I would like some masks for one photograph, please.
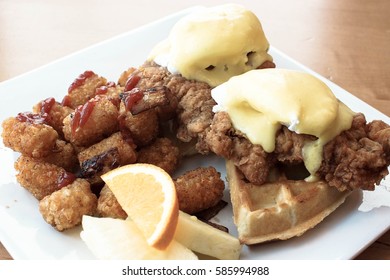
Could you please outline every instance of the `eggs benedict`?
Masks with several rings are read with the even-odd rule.
[[[378,120],[367,123],[363,114],[354,112],[336,98],[329,87],[322,81],[314,76],[300,71],[280,69],[253,70],[232,78],[212,90],[212,96],[218,104],[213,108],[215,115],[206,136],[206,142],[212,151],[226,159],[226,166],[235,222],[240,240],[247,245],[278,239],[283,240],[302,234],[319,223],[345,201],[346,197],[356,189],[373,190],[388,173],[388,167],[390,163],[390,151],[389,146],[390,126]]]
[[[178,21],[172,29],[168,38],[156,46],[152,51],[148,59],[155,61],[158,65],[166,66],[171,73],[179,73],[187,79],[204,82],[214,87],[226,81],[231,77],[259,67],[265,62],[272,63],[272,58],[268,53],[269,43],[265,36],[261,23],[254,13],[240,5],[234,4],[226,4],[209,8],[202,9],[197,12],[192,13]]]

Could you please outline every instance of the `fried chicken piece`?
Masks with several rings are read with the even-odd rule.
[[[119,130],[118,119],[119,112],[116,106],[107,98],[101,95],[99,95],[80,106],[75,111],[75,112],[67,116],[64,120],[63,132],[66,140],[77,146],[82,146],[86,147],[96,143],[116,132]]]
[[[386,154],[386,158],[387,162],[390,162],[390,126],[384,122],[379,120],[374,120],[367,125],[368,135],[369,138],[381,144]]]
[[[10,148],[15,151],[36,158],[41,158],[50,154],[55,147],[58,138],[58,134],[51,126],[47,125],[43,115],[28,113],[21,113],[14,117],[9,118],[3,121],[2,126],[3,129],[2,134],[3,141],[5,146]]]
[[[179,209],[189,214],[195,213],[214,206],[222,199],[224,188],[224,183],[219,174],[214,167],[200,167],[198,168],[187,172],[180,176],[174,180],[179,204]]]
[[[324,146],[323,161],[317,173],[331,185],[342,191],[360,188],[364,190],[374,190],[376,185],[388,174],[389,156],[389,151],[385,149],[388,139],[381,143],[376,140],[387,138],[382,136],[388,134],[388,126],[386,127],[381,123],[373,123],[367,126],[363,113],[355,115],[350,129],[342,133],[334,139]],[[380,129],[374,129],[375,126],[380,126]]]
[[[77,179],[72,183],[62,188],[43,198],[39,203],[39,209],[45,221],[51,225],[59,231],[63,231],[74,227],[81,224],[83,214],[84,215],[95,215],[97,204],[97,198],[91,191],[88,181],[81,179]]]
[[[216,103],[211,96],[211,88],[201,83],[193,83],[193,86],[188,91],[180,100],[178,106],[178,117],[179,126],[177,134],[177,137],[184,142],[188,142],[195,138],[202,137],[202,135],[211,124],[214,114],[212,109]],[[207,148],[197,145],[197,150],[203,153],[207,153]]]
[[[68,94],[64,98],[61,105],[75,109],[79,106],[84,104],[96,95],[96,89],[102,86],[106,85],[107,81],[105,78],[99,76],[92,71],[88,70],[78,76],[68,88]]]
[[[168,102],[165,104],[160,105],[155,108],[156,111],[160,122],[160,124],[173,119],[176,117],[176,113],[178,106],[178,98],[169,88],[164,86],[164,93],[166,97]]]
[[[111,191],[107,185],[104,185],[104,186],[101,191],[98,199],[97,208],[97,215],[101,217],[108,217],[122,219],[126,219],[128,215],[126,213],[122,208],[112,191]]]
[[[216,103],[211,96],[211,87],[205,83],[186,79],[180,75],[172,74],[165,68],[151,61],[147,61],[138,69],[132,72],[130,76],[138,76],[139,80],[135,86],[142,88],[148,88],[156,86],[165,86],[170,89],[171,93],[176,96],[178,101],[177,110],[177,121],[178,123],[177,138],[184,142],[188,143],[196,140],[195,146],[198,152],[204,154],[208,153],[209,149],[205,141],[206,132],[212,121],[214,113],[211,110]],[[267,61],[258,67],[261,68],[274,68],[275,64],[271,61]]]
[[[387,125],[377,121],[367,125],[363,114],[355,114],[351,128],[343,132],[324,146],[322,163],[316,175],[327,182],[331,186],[335,187],[341,191],[357,189],[372,190],[388,174],[389,154],[387,146],[389,130]],[[206,141],[212,151],[225,158],[233,161],[238,168],[242,171],[248,181],[260,185],[266,182],[270,170],[278,163],[290,165],[295,165],[303,162],[302,149],[306,141],[315,140],[314,137],[289,131],[285,126],[276,133],[276,147],[273,153],[265,153],[260,146],[251,144],[245,137],[241,137],[237,131],[233,128],[227,112],[218,112],[215,117],[206,137]]]
[[[307,141],[312,141],[316,140],[316,137],[310,135],[300,134],[295,133],[291,131],[286,127],[282,125],[282,128],[277,132],[274,153],[278,162],[292,165],[304,162],[303,161],[302,149]]]
[[[274,155],[266,153],[261,146],[252,144],[249,140],[234,129],[229,116],[226,112],[219,112],[215,114],[212,124],[206,135],[205,140],[211,151],[220,156],[233,161],[235,165],[239,168],[250,182],[260,185],[266,181],[270,170],[275,163],[275,159]]]
[[[80,152],[77,157],[81,168],[81,173],[84,178],[93,179],[92,182],[100,181],[100,175],[101,175],[119,166],[136,162],[137,156],[134,145],[125,141],[120,132],[116,132],[116,133],[89,147]]]
[[[168,173],[171,174],[174,172],[178,165],[180,157],[179,148],[173,144],[171,140],[167,138],[158,138],[148,146],[141,148],[138,153],[138,158],[137,162],[153,164],[163,169]]]
[[[139,81],[136,86],[143,89],[151,88],[161,86],[167,87],[170,91],[178,100],[177,112],[179,116],[180,123],[183,122],[186,124],[192,123],[192,127],[197,122],[191,118],[204,121],[208,118],[202,115],[205,113],[209,114],[212,108],[210,108],[209,103],[216,104],[211,97],[210,88],[206,83],[188,80],[181,76],[172,74],[164,67],[159,66],[153,62],[147,62],[131,75],[139,75]],[[196,134],[202,124],[199,124],[194,127],[195,130],[190,129],[189,134],[187,135],[183,126],[182,131],[182,140],[188,142],[192,138],[197,136]],[[183,102],[181,101],[187,94],[191,94]],[[207,103],[207,107],[204,107],[203,101]],[[209,117],[209,122],[212,120]]]
[[[44,162],[40,159],[36,159],[28,156],[21,155],[14,164],[16,171],[20,172],[16,176],[18,183],[23,187],[39,200],[40,200],[63,187],[64,183],[66,183],[68,179],[75,178],[73,174],[69,173],[64,169],[51,163]]]
[[[172,74],[164,67],[158,65],[153,62],[147,62],[138,69],[131,73],[130,78],[137,76],[138,80],[135,86],[141,89],[146,89],[161,86],[165,86],[170,90],[171,96],[169,99],[171,104],[169,112],[173,112],[173,109],[177,107],[176,112],[179,126],[177,136],[182,142],[189,142],[193,139],[197,139],[211,123],[213,114],[212,109],[215,103],[211,96],[211,87],[205,83],[186,79],[179,75]],[[206,154],[208,151],[207,147],[199,146],[199,150]],[[168,114],[165,112],[164,117]]]
[[[73,109],[69,107],[63,106],[53,98],[52,97],[44,100],[40,102],[33,107],[33,112],[39,114],[47,114],[48,116],[46,120],[47,120],[47,124],[54,128],[61,137],[63,137],[63,122],[64,118],[74,111]]]

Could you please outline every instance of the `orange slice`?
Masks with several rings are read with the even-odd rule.
[[[157,249],[163,250],[171,243],[177,226],[179,213],[175,186],[173,181],[169,174],[162,169],[154,165],[148,164],[130,164],[113,170],[101,176],[104,181],[113,192],[119,203],[132,221],[136,224],[146,237],[147,243]]]

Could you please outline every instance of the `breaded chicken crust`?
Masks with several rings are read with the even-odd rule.
[[[388,125],[380,121],[374,121],[368,124],[363,114],[359,113],[354,116],[351,128],[343,132],[324,146],[322,163],[316,174],[319,178],[323,179],[330,185],[341,191],[359,188],[365,190],[373,190],[378,183],[388,174],[388,167],[390,163],[389,142],[390,130]],[[235,130],[227,113],[223,112],[217,112],[207,133],[206,141],[212,151],[221,156],[234,162],[249,182],[260,185],[267,181],[270,171],[276,164],[296,164],[303,163],[302,149],[306,141],[313,140],[312,136],[291,132],[287,128],[283,128],[277,132],[275,152],[265,153],[261,146],[250,143],[240,132]]]
[[[390,126],[384,122],[380,120],[375,120],[377,121],[370,122],[367,127],[368,129],[368,134],[369,138],[381,144],[386,155],[386,161],[390,163]]]
[[[189,80],[177,74],[173,74],[168,71],[166,67],[161,66],[152,61],[147,61],[142,66],[135,70],[133,70],[129,76],[138,76],[140,78],[136,86],[142,88],[149,88],[159,86],[166,86],[177,99],[176,119],[178,126],[176,136],[180,141],[188,143],[188,142],[195,141],[196,150],[202,154],[208,154],[210,151],[204,139],[206,132],[212,121],[214,115],[212,108],[216,103],[211,95],[211,87],[206,83],[193,80]],[[271,61],[267,61],[258,68],[274,68],[275,64]],[[120,78],[123,80],[123,76]]]
[[[250,182],[260,185],[266,181],[270,170],[275,162],[274,156],[265,152],[261,146],[252,144],[247,138],[234,129],[229,116],[226,112],[218,112],[214,117],[211,127],[207,131],[205,141],[212,152],[225,158],[233,161],[235,165],[239,168]]]
[[[189,142],[194,139],[202,138],[204,131],[211,123],[213,114],[212,107],[216,104],[211,95],[211,87],[205,83],[186,79],[180,75],[175,75],[171,73],[164,67],[159,66],[153,62],[146,62],[140,67],[131,73],[131,75],[140,77],[140,81],[135,85],[141,89],[145,89],[160,86],[166,86],[177,99],[176,117],[178,125],[177,138],[184,142]],[[197,148],[199,152],[208,153],[207,146],[200,146],[204,141],[199,141]],[[175,104],[176,101],[171,103]]]
[[[390,134],[390,126],[386,125],[372,133],[370,131],[377,126],[376,123],[381,121],[374,121],[368,124],[363,114],[358,114],[353,118],[352,126],[349,130],[345,131],[327,144],[324,148],[322,165],[317,173],[331,185],[342,191],[360,188],[364,190],[373,190],[388,173],[388,166],[390,163],[390,155],[389,151],[386,147]],[[387,138],[387,142],[382,140]]]

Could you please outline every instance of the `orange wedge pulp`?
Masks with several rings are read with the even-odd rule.
[[[104,181],[112,191],[123,209],[144,234],[149,245],[157,249],[163,250],[170,244],[173,239],[178,221],[179,212],[175,186],[173,181],[169,174],[162,169],[154,165],[148,164],[130,164],[113,170],[101,176]]]

